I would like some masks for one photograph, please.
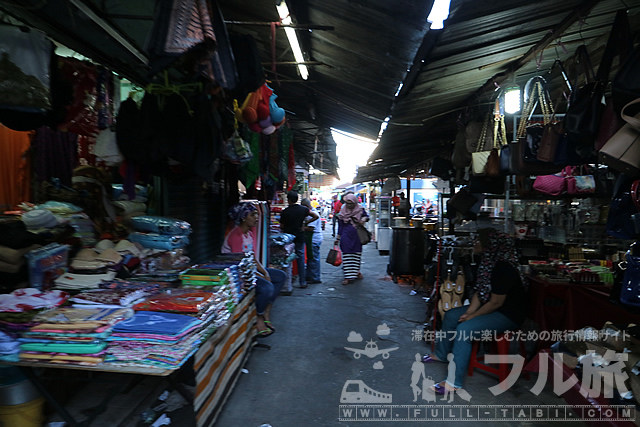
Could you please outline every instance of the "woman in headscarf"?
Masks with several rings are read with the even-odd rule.
[[[450,353],[454,359],[448,363],[455,363],[454,378],[450,378],[435,385],[432,389],[439,394],[450,393],[462,387],[466,376],[472,348],[472,340],[477,340],[488,333],[493,337],[506,331],[519,328],[523,321],[526,313],[526,282],[520,272],[518,257],[514,239],[503,232],[490,228],[478,230],[478,237],[474,250],[482,254],[481,262],[478,267],[475,289],[470,305],[451,309],[445,313],[442,325],[442,337],[436,344],[436,354],[423,356],[423,362],[446,362]]]
[[[342,252],[344,279],[342,285],[348,285],[358,279],[364,278],[360,272],[362,247],[357,231],[355,227],[357,224],[364,225],[369,219],[368,215],[364,208],[358,204],[357,198],[352,192],[344,196],[344,203],[338,215],[338,232],[335,244],[340,246]]]
[[[275,269],[265,268],[256,257],[257,270],[256,295],[257,325],[259,338],[271,335],[275,330],[270,319],[271,308],[286,279],[286,274],[282,271]],[[252,229],[258,224],[259,218],[257,209],[251,202],[241,202],[230,209],[229,216],[235,221],[236,226],[227,234],[222,247],[222,253],[242,253],[253,252],[255,258],[256,237]]]

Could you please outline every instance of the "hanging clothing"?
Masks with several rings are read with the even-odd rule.
[[[55,131],[48,127],[41,127],[36,132],[31,145],[33,149],[33,164],[35,169],[36,179],[40,182],[47,182],[54,178],[58,178],[61,184],[68,187],[72,185],[71,179],[74,169],[78,163],[77,145],[78,141],[77,135],[72,133],[67,132]]]
[[[5,210],[12,210],[17,204],[30,200],[30,163],[26,154],[30,146],[32,132],[22,132],[14,131],[4,126],[0,125],[0,209]]]

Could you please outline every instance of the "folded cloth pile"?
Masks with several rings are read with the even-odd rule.
[[[20,360],[27,361],[39,361],[51,363],[90,365],[95,365],[103,362],[106,354],[107,345],[106,340],[111,333],[113,328],[118,322],[131,318],[134,314],[133,310],[126,308],[109,308],[105,309],[93,308],[60,307],[56,309],[41,313],[34,317],[33,321],[38,323],[27,331],[22,333],[20,340]]]
[[[147,248],[169,250],[184,248],[189,242],[188,236],[191,232],[191,225],[187,222],[172,218],[153,216],[138,216],[131,219],[131,224],[135,231],[129,235],[129,241],[140,243],[143,247]]]
[[[68,293],[59,290],[43,291],[33,288],[26,288],[24,289],[18,289],[9,294],[0,294],[0,312],[5,313],[23,313],[45,308],[57,307],[66,302],[69,297]]]
[[[19,360],[18,353],[19,355],[19,343],[16,338],[16,337],[10,334],[0,331],[0,360],[16,361]]]
[[[106,289],[88,290],[80,293],[74,296],[70,299],[74,307],[83,308],[111,308],[130,307],[148,297],[160,292],[159,290],[155,291],[148,291],[142,288],[133,289]]]
[[[108,271],[107,273],[101,274],[89,274],[67,273],[63,274],[54,280],[55,288],[59,289],[72,290],[98,289],[100,284],[104,281],[110,281],[114,279],[117,274],[113,271]]]
[[[182,365],[197,349],[201,341],[201,336],[198,332],[202,330],[203,322],[195,317],[182,314],[162,312],[138,311],[132,318],[119,323],[115,327],[112,334],[108,339],[109,345],[105,362],[120,366],[157,367],[167,369],[173,369]]]
[[[3,286],[14,287],[21,283],[26,283],[28,279],[26,260],[24,255],[30,251],[47,243],[44,239],[36,234],[27,231],[25,224],[20,219],[0,219],[0,282]]]

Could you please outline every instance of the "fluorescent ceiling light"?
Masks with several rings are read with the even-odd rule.
[[[300,63],[304,62],[304,57],[297,38],[296,31],[290,27],[285,27],[285,32],[294,55],[295,61],[299,63],[297,66],[301,76],[304,80],[308,80],[308,70],[306,65]],[[282,0],[276,7],[280,18],[283,25],[291,25],[292,21],[286,2]]]
[[[430,29],[436,30],[443,29],[444,25],[443,26],[444,21],[448,18],[449,14],[450,0],[435,0],[435,1],[429,15],[428,14],[427,21],[431,24]]]

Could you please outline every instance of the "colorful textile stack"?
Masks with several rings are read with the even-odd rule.
[[[198,345],[219,327],[227,322],[230,316],[229,306],[230,302],[228,287],[220,286],[214,292],[191,289],[171,289],[162,294],[151,297],[135,305],[136,315],[130,320],[118,324],[109,340],[107,362],[123,366],[150,366],[168,369],[174,369],[182,365],[197,349]]]
[[[114,279],[116,275],[112,270],[104,274],[87,274],[65,273],[55,279],[55,289],[74,290],[97,289],[102,282],[103,281],[109,281]]]
[[[181,314],[160,312],[141,311],[136,313],[134,317],[118,324],[109,340],[110,344],[105,362],[119,366],[148,366],[171,369],[181,366],[198,348],[201,342],[200,335],[196,333],[201,329],[203,322],[195,317]]]
[[[74,307],[83,308],[115,308],[130,307],[137,303],[154,294],[160,291],[148,291],[142,288],[136,289],[121,290],[113,289],[100,289],[82,292],[72,297],[70,301],[72,302]]]
[[[2,334],[0,341],[0,357],[5,360],[18,361],[17,352],[19,351],[18,344],[18,338],[19,334],[34,325],[33,320],[36,315],[46,310],[62,305],[68,300],[69,296],[66,292],[58,291],[57,290],[44,292],[31,288],[14,290],[11,294],[0,294],[0,330]]]
[[[37,324],[21,334],[20,343],[20,360],[27,361],[39,361],[51,363],[89,365],[96,365],[103,362],[106,352],[107,344],[105,340],[110,335],[114,325],[119,322],[131,318],[134,314],[133,310],[124,308],[96,309],[88,309],[72,307],[63,307],[38,314],[33,320]]]
[[[270,265],[278,268],[283,267],[288,267],[295,258],[295,244],[294,242],[295,236],[284,233],[278,233],[280,234],[271,235],[269,240],[270,252]]]
[[[131,219],[132,225],[136,231],[130,234],[129,241],[140,243],[145,248],[168,250],[183,248],[190,242],[187,236],[191,233],[191,227],[189,223],[181,220],[170,218],[154,216],[138,216]]]

